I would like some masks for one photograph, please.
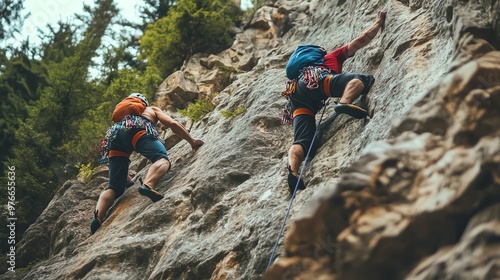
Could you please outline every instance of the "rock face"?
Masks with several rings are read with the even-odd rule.
[[[0,279],[500,279],[500,1],[279,1],[258,11],[232,47],[216,56],[195,56],[158,91],[159,100],[168,95],[167,106],[178,97],[182,104],[221,91],[212,99],[216,109],[191,127],[191,133],[207,142],[194,156],[186,142],[172,142],[169,152],[173,167],[157,187],[166,198],[154,204],[137,193],[137,184],[127,190],[108,213],[108,218],[94,236],[89,236],[89,223],[99,192],[108,185],[105,172],[99,172],[87,183],[69,181],[64,184],[37,222],[30,227],[17,249],[17,268],[30,267],[0,276]],[[277,258],[266,273],[266,268],[290,200],[286,184],[286,153],[292,139],[292,127],[280,125],[281,110],[286,101],[279,95],[284,88],[286,62],[297,43],[318,43],[330,50],[347,43],[373,22],[378,9],[389,9],[385,30],[344,65],[345,71],[371,73],[377,80],[367,98],[370,118],[360,121],[341,115],[322,131],[317,156],[310,162],[305,174],[308,189],[298,192],[283,237],[280,239]],[[135,179],[145,175],[150,163],[135,156],[130,168],[136,173]],[[226,120],[220,112],[246,108],[242,114]],[[215,71],[225,71],[230,77],[224,83]],[[336,115],[328,107],[326,122]],[[185,79],[181,86],[169,81]]]

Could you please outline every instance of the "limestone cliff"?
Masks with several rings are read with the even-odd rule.
[[[173,167],[157,187],[166,197],[154,204],[137,193],[137,184],[127,190],[110,211],[107,219],[95,235],[89,237],[89,223],[98,195],[107,184],[106,170],[98,171],[87,184],[77,180],[66,182],[43,213],[27,232],[17,251],[17,266],[29,268],[3,275],[0,279],[443,279],[500,279],[500,90],[500,1],[464,1],[452,0],[328,1],[278,1],[262,8],[248,21],[231,48],[217,55],[197,55],[163,83],[158,91],[158,101],[169,113],[185,122],[194,136],[201,138],[207,143],[193,156],[187,144],[165,132]],[[290,54],[298,43],[315,43],[331,50],[347,43],[374,21],[377,9],[389,10],[385,28],[371,43],[345,64],[344,71],[371,73],[377,80],[367,99],[370,119],[357,120],[341,115],[325,128],[320,139],[321,147],[305,173],[308,189],[298,192],[273,267],[265,271],[290,199],[286,184],[286,152],[292,140],[292,127],[280,125],[281,110],[285,101],[280,95],[285,83],[284,68]],[[201,97],[210,97],[216,108],[200,121],[192,124],[175,112],[175,108]],[[136,155],[131,165],[136,178],[144,176],[150,163]],[[232,111],[244,107],[243,113],[230,118],[222,117],[222,111]],[[330,107],[327,116],[335,116]]]

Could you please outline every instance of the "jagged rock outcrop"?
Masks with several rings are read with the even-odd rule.
[[[500,133],[500,104],[499,1],[383,1],[359,2],[314,0],[310,1],[279,1],[259,11],[230,49],[215,56],[196,55],[177,75],[189,81],[189,86],[168,85],[170,89],[178,88],[208,96],[218,89],[220,93],[212,98],[216,109],[199,122],[192,124],[191,133],[207,142],[194,156],[186,143],[173,139],[169,151],[173,168],[157,187],[166,197],[154,204],[137,193],[137,185],[129,188],[110,211],[107,219],[95,235],[89,237],[89,222],[99,193],[107,184],[106,174],[100,171],[87,183],[72,181],[66,182],[36,223],[31,226],[17,250],[17,267],[31,266],[25,270],[3,275],[0,279],[262,279],[470,279],[494,279],[499,277]],[[367,99],[370,118],[360,121],[341,115],[322,133],[320,149],[304,174],[309,187],[296,196],[285,233],[279,244],[278,257],[269,271],[265,271],[290,199],[285,181],[286,155],[292,136],[291,126],[280,126],[281,110],[285,102],[280,95],[285,81],[284,66],[297,43],[315,43],[332,49],[347,43],[374,21],[377,9],[389,9],[386,28],[373,42],[345,64],[345,71],[371,73],[377,80]],[[137,155],[130,166],[136,178],[144,176],[149,163]],[[244,106],[245,112],[230,119],[223,118],[221,110],[233,111]],[[214,71],[231,72],[227,85],[217,83],[220,79]],[[180,94],[183,104],[196,98]],[[172,96],[166,86],[159,96]]]
[[[175,108],[185,109],[190,102],[194,101],[198,94],[198,89],[196,84],[193,80],[186,76],[183,71],[177,71],[171,75],[159,86],[159,90],[157,96],[158,106],[165,107],[169,106],[168,110],[175,110]]]

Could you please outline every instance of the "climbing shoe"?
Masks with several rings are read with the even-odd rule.
[[[163,197],[163,195],[158,192],[154,189],[148,186],[149,185],[142,184],[142,180],[141,179],[141,184],[138,189],[138,190],[141,195],[149,197],[153,202],[156,202],[162,199]]]
[[[292,171],[290,166],[288,166],[288,171],[289,171],[287,179],[288,184],[290,193],[293,195],[296,186],[298,181],[298,189],[300,190],[304,190],[306,187],[302,179],[299,181],[299,175],[295,172]]]
[[[347,114],[357,119],[361,119],[365,118],[368,114],[367,111],[360,107],[352,104],[342,103],[340,103],[334,106],[334,110],[339,114]]]
[[[94,212],[94,216],[91,222],[91,234],[94,234],[100,227],[102,223],[99,219],[98,216],[98,212],[96,209]]]

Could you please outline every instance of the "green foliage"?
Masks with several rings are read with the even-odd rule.
[[[47,80],[45,68],[39,63],[31,60],[22,52],[14,52],[9,59],[4,54],[1,58],[2,72],[0,76],[0,141],[2,149],[0,151],[0,170],[4,170],[2,162],[4,162],[11,153],[11,149],[15,141],[15,132],[18,128],[20,123],[28,116],[27,105],[39,98],[39,88],[47,84]]]
[[[157,20],[166,16],[170,8],[175,4],[176,0],[144,0],[144,5],[140,9],[140,17],[142,18],[144,26],[149,23],[157,21]]]
[[[84,183],[88,182],[92,175],[95,173],[96,169],[97,168],[91,167],[93,166],[89,163],[87,164],[82,164],[74,166],[79,170],[78,176]]]
[[[14,166],[16,171],[16,213],[18,234],[21,235],[38,216],[43,210],[52,197],[54,188],[53,183],[57,182],[58,178],[56,172],[56,163],[53,161],[56,156],[56,152],[50,145],[50,136],[46,133],[40,133],[34,130],[32,124],[25,123],[21,123],[19,129],[15,132],[16,143],[22,143],[26,146],[15,145],[13,149],[13,157],[7,161],[7,166]],[[7,200],[1,192],[2,202]]]
[[[246,108],[243,106],[239,106],[234,110],[223,110],[221,111],[221,115],[226,119],[231,119],[246,112]]]
[[[103,62],[100,66],[101,77],[103,77],[102,82],[108,85],[115,79],[119,78],[119,71],[122,69],[134,69],[144,71],[147,65],[147,62],[138,59],[134,53],[138,47],[136,44],[135,37],[131,39],[122,37],[116,40],[118,45],[109,45],[104,47],[102,55]]]
[[[194,54],[200,52],[214,53],[223,50],[231,45],[232,39],[229,33],[230,28],[234,26],[234,21],[240,17],[241,11],[232,0],[179,0],[176,6],[170,8],[166,16],[151,24],[147,27],[144,34],[141,39],[141,43],[140,48],[141,56],[157,67],[161,72],[163,77],[165,77],[177,69]]]
[[[153,99],[159,84],[162,82],[162,78],[159,76],[158,71],[154,66],[149,66],[143,71],[125,68],[119,71],[116,79],[112,81],[112,82],[107,89],[105,95],[105,100],[111,102],[113,106],[127,96],[132,92],[139,92],[146,96],[149,100],[153,100]],[[112,109],[108,110],[109,120],[111,117]]]
[[[89,162],[97,166],[96,158],[99,158],[99,142],[105,133],[110,121],[109,106],[110,108],[109,102],[106,102],[87,112],[87,117],[81,120],[78,125],[77,132],[78,136],[74,139],[65,143],[63,146],[63,150],[75,157],[77,163],[80,162]]]
[[[59,22],[56,28],[50,26],[48,33],[43,35],[45,37],[51,38],[49,41],[42,43],[41,49],[41,53],[42,59],[46,64],[55,63],[61,63],[63,59],[74,55],[77,47],[75,43],[76,39],[76,28],[70,24]]]
[[[8,37],[12,36],[12,34],[21,30],[22,25],[25,18],[21,16],[21,12],[23,8],[23,4],[24,0],[2,0],[0,3],[0,41]]]
[[[208,100],[203,99],[199,99],[194,103],[190,104],[187,108],[183,110],[179,110],[180,114],[188,117],[194,122],[200,121],[206,114],[212,111],[213,111],[214,107],[212,103]]]
[[[169,17],[165,17],[152,24],[148,25],[141,39],[140,48],[141,57],[148,60],[150,64],[155,66],[162,72],[162,76],[165,77],[173,72],[181,66],[185,58],[183,47],[180,42],[180,37],[174,20]]]

